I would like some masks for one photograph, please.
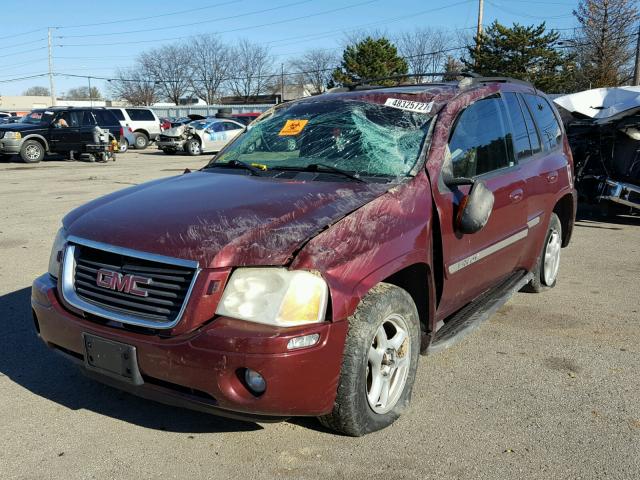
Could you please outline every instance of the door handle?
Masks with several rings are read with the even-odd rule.
[[[513,203],[520,202],[518,201],[522,200],[523,196],[524,193],[522,189],[516,189],[509,194],[509,197]]]
[[[548,183],[554,183],[556,182],[558,178],[558,174],[557,171],[553,171],[553,172],[548,173],[546,177]]]

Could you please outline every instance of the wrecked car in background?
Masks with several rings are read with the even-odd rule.
[[[602,88],[585,91],[556,98],[554,102],[559,106],[574,157],[576,184],[581,200],[590,203],[602,203],[607,212],[611,214],[635,212],[640,214],[640,87],[621,87],[617,88]]]
[[[219,151],[239,134],[245,130],[245,125],[231,119],[215,118],[206,118],[193,114],[194,120],[187,124],[177,126],[165,131],[158,137],[157,144],[158,148],[166,154],[175,154],[183,151],[190,155],[199,155],[203,153]]]

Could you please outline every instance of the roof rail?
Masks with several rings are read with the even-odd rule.
[[[420,73],[402,74],[380,77],[364,79],[351,83],[346,83],[342,85],[349,90],[354,90],[360,87],[364,87],[369,88],[374,87],[389,87],[387,86],[376,85],[377,82],[392,80],[398,80],[398,85],[406,85],[408,84],[402,82],[408,78],[435,77],[454,77],[479,78],[479,75],[473,72],[463,71],[465,72],[450,71],[452,72],[436,72]],[[421,82],[419,83],[413,83],[408,85],[422,85],[434,82]]]
[[[515,83],[523,85],[528,86],[535,89],[534,85],[527,81],[513,78],[509,77],[502,77],[498,76],[492,77],[485,77],[480,76],[472,78],[472,83]]]

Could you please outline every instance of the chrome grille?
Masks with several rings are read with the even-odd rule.
[[[175,260],[181,264],[175,264],[137,256],[133,253],[129,254],[121,249],[104,249],[84,244],[70,244],[67,250],[63,272],[63,294],[69,303],[89,313],[125,323],[156,328],[170,328],[178,322],[182,314],[197,273],[197,264],[189,267],[190,262]],[[133,275],[145,278],[143,287],[146,296],[135,295],[119,287],[111,288],[99,285],[97,273],[102,270],[124,277]]]

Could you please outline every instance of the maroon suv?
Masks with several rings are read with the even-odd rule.
[[[391,87],[351,88],[285,104],[257,121],[201,170],[132,187],[94,200],[67,215],[53,245],[48,273],[35,280],[31,299],[36,327],[45,344],[81,365],[87,375],[138,395],[219,414],[264,421],[293,416],[318,416],[324,425],[350,435],[361,435],[390,425],[409,404],[420,353],[435,352],[453,343],[502,305],[512,293],[524,289],[539,292],[556,284],[561,248],[570,242],[576,203],[570,151],[556,111],[546,97],[530,85],[508,79],[466,78],[459,82]]]

